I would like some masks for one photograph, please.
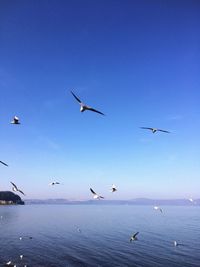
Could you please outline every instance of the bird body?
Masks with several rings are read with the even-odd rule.
[[[54,185],[61,184],[59,182],[52,182],[48,185]]]
[[[113,184],[111,190],[112,193],[116,192],[117,190],[116,186]]]
[[[71,93],[78,102],[79,102],[80,106],[80,112],[84,112],[86,110],[92,111],[98,113],[102,115],[106,115],[105,114],[89,106],[85,104],[71,91]]]
[[[153,209],[158,210],[162,213],[163,213],[163,211],[160,207],[156,206],[153,207],[155,208]]]

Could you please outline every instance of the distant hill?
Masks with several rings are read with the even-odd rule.
[[[29,199],[25,200],[26,204],[59,204],[78,205],[76,204],[83,205],[153,205],[151,206],[159,205],[164,206],[162,205],[182,206],[189,206],[200,205],[200,199],[194,200],[194,202],[192,202],[187,199],[154,199],[140,198],[136,198],[138,199],[124,200],[100,200],[102,201],[94,200],[90,200],[80,201],[64,199]]]
[[[7,205],[18,204],[23,205],[24,203],[18,195],[13,193],[14,192],[8,191],[0,191],[0,205]]]

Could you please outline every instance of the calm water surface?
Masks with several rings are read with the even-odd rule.
[[[0,266],[4,267],[4,264],[10,260],[20,266],[49,267],[138,267],[157,267],[161,266],[172,267],[187,267],[200,266],[200,207],[181,207],[163,206],[163,214],[149,206],[115,205],[27,205],[23,206],[0,206]],[[139,230],[138,241],[130,243],[129,241],[131,234]],[[174,239],[183,244],[183,246],[174,247],[173,243]],[[19,240],[20,236],[29,236],[33,237],[32,239],[26,238]],[[19,255],[24,255],[23,260],[20,259]],[[81,231],[77,231],[78,226]]]

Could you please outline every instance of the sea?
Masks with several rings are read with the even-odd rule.
[[[46,205],[0,206],[0,266],[13,266],[5,264],[10,261],[18,267],[22,266],[33,267],[196,267],[200,267],[200,206],[162,206],[163,214],[158,210],[154,210],[152,206],[118,205],[94,205]],[[136,232],[139,232],[137,241],[130,242],[130,236]],[[174,246],[174,241],[177,241],[180,245]]]

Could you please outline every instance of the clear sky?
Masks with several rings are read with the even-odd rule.
[[[0,160],[10,164],[8,168],[0,164],[0,190],[11,190],[10,181],[14,182],[27,194],[26,198],[52,198],[91,199],[90,187],[108,199],[128,199],[140,197],[161,198],[200,197],[200,74],[200,2],[192,0],[125,0],[70,0],[66,1],[48,0],[0,0]],[[81,114],[79,105],[69,91],[74,91],[85,103],[103,112],[106,116],[88,111]],[[168,134],[159,132],[154,134],[147,130],[140,129],[141,126],[154,127],[172,131]],[[15,114],[21,119],[21,126],[9,124]],[[119,188],[113,195],[108,191],[113,183]],[[52,188],[49,183],[55,180],[63,184]]]

